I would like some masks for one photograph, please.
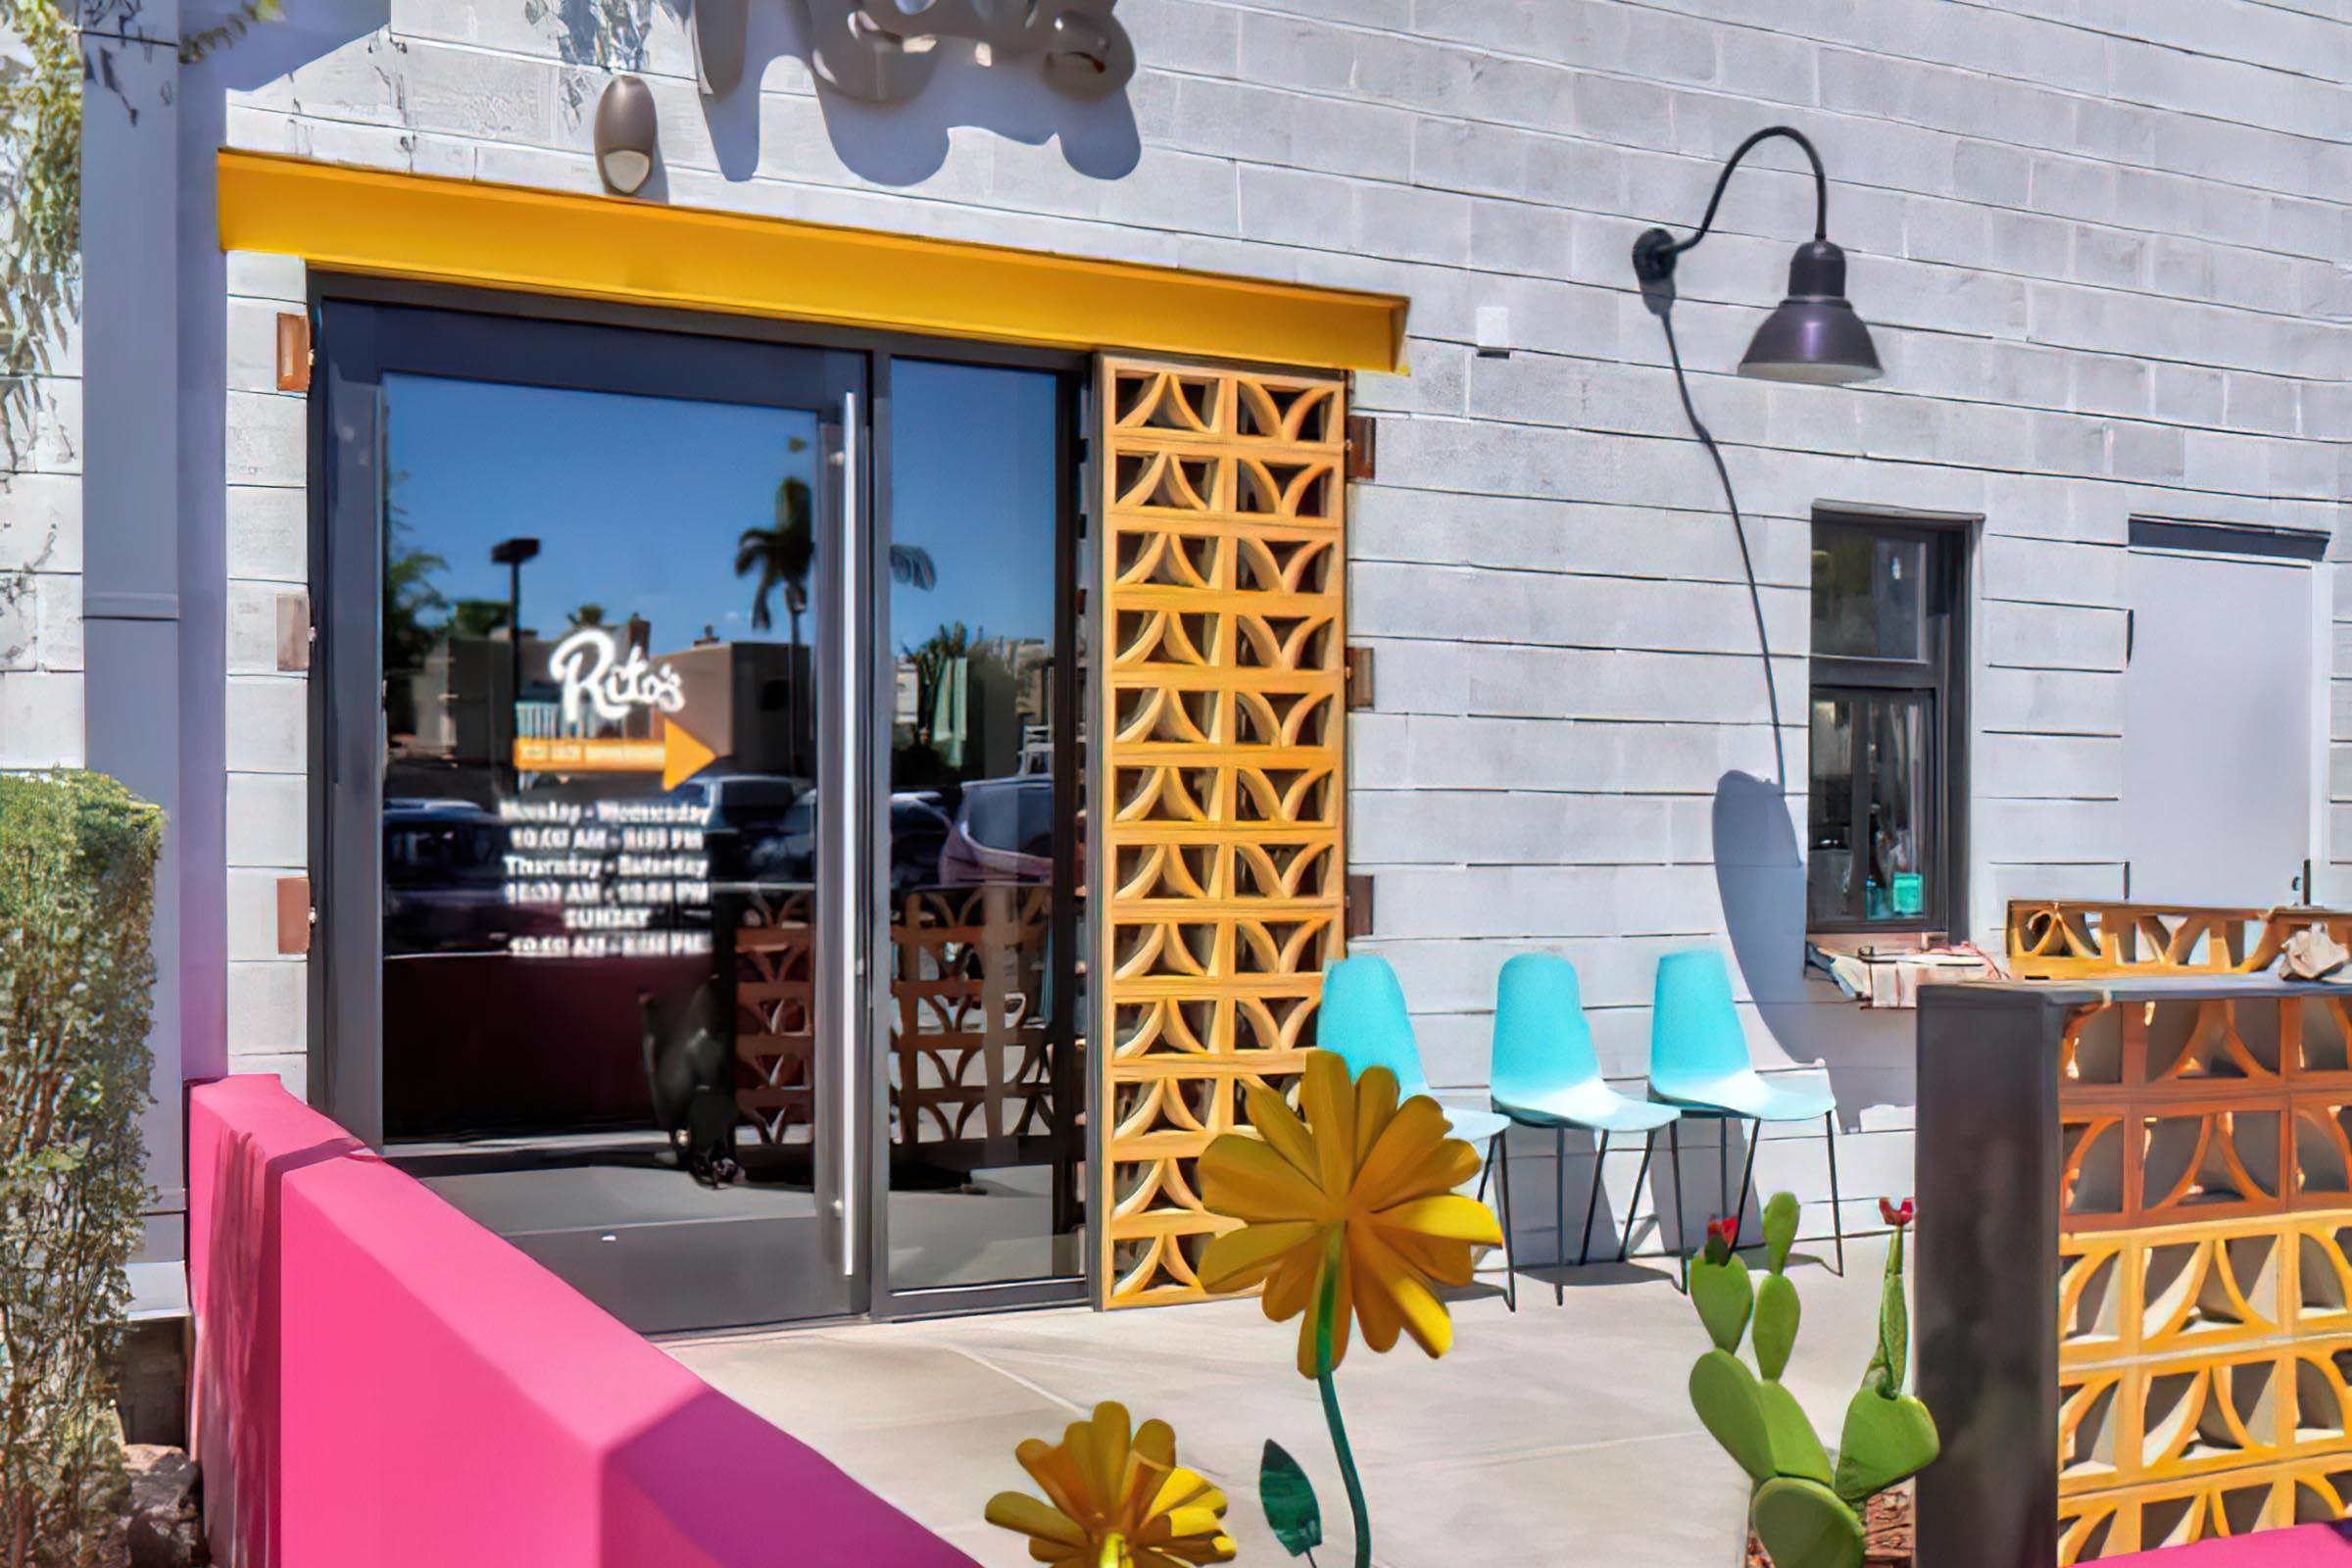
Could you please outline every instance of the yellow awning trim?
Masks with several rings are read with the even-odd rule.
[[[1400,370],[1406,301],[1397,296],[1246,278],[803,221],[325,164],[226,149],[219,155],[218,219],[222,249],[291,255],[321,269],[1088,351],[1106,349],[1335,369]]]

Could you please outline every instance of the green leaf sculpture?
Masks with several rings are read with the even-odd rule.
[[[1319,1506],[1313,1488],[1300,1466],[1280,1445],[1269,1439],[1262,1449],[1259,1482],[1260,1504],[1277,1539],[1291,1556],[1303,1556],[1323,1542]]]
[[[1913,1202],[1880,1204],[1893,1235],[1882,1283],[1877,1340],[1861,1387],[1848,1403],[1835,1466],[1797,1401],[1779,1380],[1792,1353],[1801,1319],[1801,1303],[1785,1268],[1798,1229],[1799,1203],[1783,1192],[1763,1205],[1763,1234],[1768,1272],[1757,1282],[1734,1249],[1738,1227],[1727,1219],[1710,1223],[1706,1248],[1689,1263],[1690,1296],[1714,1347],[1702,1354],[1690,1375],[1690,1397],[1704,1426],[1752,1481],[1749,1521],[1777,1568],[1860,1568],[1864,1558],[1863,1510],[1870,1497],[1915,1475],[1936,1459],[1940,1446],[1932,1416],[1923,1403],[1902,1392],[1907,1369],[1908,1319],[1903,1288],[1905,1233],[1915,1214]],[[1743,1338],[1753,1340],[1756,1372],[1737,1355]]]

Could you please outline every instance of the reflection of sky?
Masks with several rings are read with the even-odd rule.
[[[889,600],[893,652],[921,643],[936,628],[961,619],[975,635],[1050,638],[1053,631],[1055,503],[1055,378],[1043,372],[901,360],[893,365],[892,492],[894,543],[926,550],[936,568],[936,584],[927,592],[894,579]]]
[[[684,647],[710,624],[723,637],[747,638],[755,579],[733,573],[736,541],[745,529],[773,527],[776,485],[789,473],[814,480],[818,419],[799,411],[387,373],[387,465],[398,532],[390,548],[437,553],[449,564],[434,581],[447,600],[508,598],[508,569],[489,561],[492,544],[514,535],[539,538],[542,553],[522,567],[522,622],[544,636],[560,633],[572,610],[586,602],[604,606],[608,625],[644,615],[656,651]],[[775,640],[786,637],[781,591],[770,595]]]
[[[449,565],[433,580],[446,599],[507,599],[508,569],[489,563],[490,546],[510,536],[538,537],[542,553],[522,568],[523,624],[545,636],[560,633],[575,606],[596,603],[615,626],[634,613],[651,621],[656,652],[686,646],[709,624],[724,639],[748,639],[755,578],[734,576],[735,544],[744,529],[774,527],[775,487],[785,475],[816,476],[818,417],[810,412],[397,374],[386,374],[388,464],[399,531],[390,548],[437,553]],[[900,360],[894,368],[893,493],[898,543],[921,546],[937,568],[930,591],[893,581],[891,642],[900,649],[957,619],[992,636],[1049,637],[1053,629],[1055,380],[1040,372]],[[769,597],[775,641],[786,637],[787,618],[780,589]]]

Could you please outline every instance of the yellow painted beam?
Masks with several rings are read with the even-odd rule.
[[[332,165],[226,149],[219,155],[219,222],[221,248],[296,256],[321,269],[1079,350],[1125,349],[1158,354],[1338,369],[1400,370],[1406,305],[1403,298],[636,201]]]

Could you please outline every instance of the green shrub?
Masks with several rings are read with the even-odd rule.
[[[94,1560],[123,1488],[113,1384],[127,1303],[125,1264],[138,1238],[145,1191],[138,1116],[150,1102],[148,1033],[154,968],[148,930],[163,815],[102,774],[67,772],[38,777],[0,776],[0,1562],[12,1568],[77,1568]]]

